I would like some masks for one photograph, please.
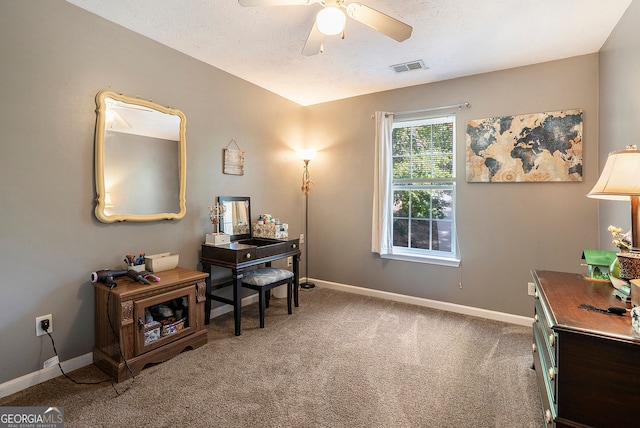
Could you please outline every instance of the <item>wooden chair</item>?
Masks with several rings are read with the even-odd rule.
[[[260,328],[264,328],[264,316],[265,308],[269,307],[270,290],[281,285],[287,284],[287,298],[288,314],[292,314],[293,273],[285,269],[266,267],[245,272],[242,279],[242,286],[259,292],[259,306]]]

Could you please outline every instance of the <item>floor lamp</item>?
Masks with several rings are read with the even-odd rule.
[[[305,289],[311,289],[315,287],[315,283],[309,282],[309,244],[308,223],[309,225],[308,216],[308,201],[311,184],[309,171],[308,170],[308,164],[315,156],[316,152],[313,150],[302,150],[298,153],[300,158],[304,161],[304,169],[302,179],[302,185],[301,189],[305,196],[305,237],[306,241],[305,260],[305,282],[300,283],[300,288]]]

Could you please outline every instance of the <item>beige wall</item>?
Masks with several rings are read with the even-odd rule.
[[[597,247],[597,203],[585,196],[596,180],[598,171],[598,55],[594,54],[570,59],[358,97],[307,108],[307,143],[321,150],[310,166],[314,184],[310,201],[310,276],[314,278],[531,317],[533,301],[527,294],[527,284],[531,279],[529,271],[533,268],[581,272],[581,249]],[[468,102],[473,107],[457,112],[457,175],[461,178],[457,191],[458,226],[462,265],[456,268],[381,259],[371,252],[371,224],[374,152],[373,148],[374,126],[371,116],[374,111],[403,111]],[[465,122],[470,119],[560,110],[583,108],[584,175],[582,183],[465,183]]]
[[[303,107],[101,19],[62,0],[0,0],[0,86],[2,94],[0,104],[0,219],[0,302],[0,383],[40,369],[45,359],[53,355],[48,337],[35,337],[35,316],[53,314],[54,337],[62,362],[92,351],[94,337],[93,324],[94,305],[89,273],[95,269],[120,267],[124,253],[144,251],[148,254],[169,251],[180,254],[180,266],[197,269],[200,246],[205,234],[212,231],[207,209],[217,195],[251,195],[254,212],[268,212],[288,220],[294,233],[300,233],[299,213],[304,205],[297,184],[302,167],[294,151],[303,139]],[[94,202],[93,157],[96,93],[105,88],[183,110],[187,118],[187,213],[184,219],[172,222],[101,224],[93,216]],[[222,175],[221,151],[233,138],[246,152],[245,176]],[[131,153],[132,157],[144,161],[144,153]]]
[[[600,171],[606,161],[608,153],[619,150],[624,150],[627,145],[634,144],[640,148],[640,140],[637,129],[640,116],[640,28],[638,24],[640,17],[640,3],[634,0],[600,52]],[[615,249],[610,245],[611,237],[606,228],[610,225],[615,225],[626,230],[630,230],[630,204],[621,202],[599,201],[599,227],[601,247]]]

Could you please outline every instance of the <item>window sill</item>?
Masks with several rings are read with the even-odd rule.
[[[430,256],[421,256],[410,254],[400,254],[397,253],[393,254],[389,254],[381,255],[381,258],[385,259],[389,259],[405,261],[412,262],[429,264],[453,267],[459,267],[461,260],[456,258],[450,258]]]

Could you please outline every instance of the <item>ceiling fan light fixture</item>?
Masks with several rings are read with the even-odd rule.
[[[318,29],[322,34],[329,35],[335,35],[341,33],[344,29],[346,21],[346,16],[342,10],[337,7],[331,6],[327,6],[318,13],[316,18],[316,22]]]

